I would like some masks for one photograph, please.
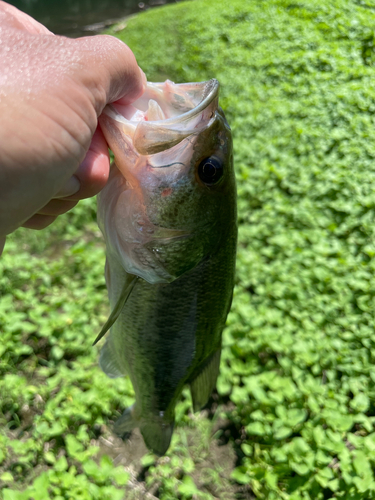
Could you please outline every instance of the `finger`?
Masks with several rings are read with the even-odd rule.
[[[35,214],[23,224],[21,226],[29,229],[40,230],[45,228],[51,224],[53,222],[54,222],[57,217],[58,216],[43,215]]]
[[[77,205],[78,201],[74,200],[67,200],[53,199],[37,212],[37,214],[44,215],[49,215],[56,216],[61,215],[67,212],[71,209],[76,205]]]
[[[23,12],[19,10],[15,7],[4,2],[0,1],[0,10],[6,14],[7,18],[7,23],[9,26],[10,20],[10,16],[12,16],[12,24],[14,28],[20,29],[24,29],[24,30],[34,34],[53,34],[47,28],[28,15]]]
[[[119,103],[119,104],[126,105],[131,103],[135,100],[142,95],[146,88],[147,82],[147,78],[145,74],[141,68],[139,66],[139,70],[141,75],[142,82],[143,88],[142,86],[142,91],[140,94],[136,94],[134,99],[134,96],[127,93],[123,96],[115,101]]]
[[[80,188],[80,183],[78,179],[75,175],[72,175],[65,183],[58,192],[54,195],[54,199],[65,198],[70,196],[78,192]]]
[[[78,200],[90,197],[98,194],[107,182],[110,169],[110,160],[108,150],[108,145],[99,126],[94,134],[94,135],[88,151],[84,160],[79,167],[75,174],[80,184],[80,188],[74,195],[65,197],[64,199],[73,200]]]
[[[144,91],[146,87],[146,79],[144,74],[140,69],[132,52],[125,44],[118,39],[108,35],[98,35],[93,37],[85,37],[75,40],[78,49],[85,53],[88,51],[92,54],[92,57],[83,61],[85,70],[80,73],[86,87],[90,89],[93,97],[93,102],[98,116],[100,115],[104,107],[107,103],[116,101],[122,99],[128,102],[132,102],[138,98]]]

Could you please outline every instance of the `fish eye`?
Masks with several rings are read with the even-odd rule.
[[[216,157],[212,156],[202,160],[198,167],[198,174],[201,181],[208,185],[213,185],[217,183],[221,178],[223,174],[223,165],[221,161]]]

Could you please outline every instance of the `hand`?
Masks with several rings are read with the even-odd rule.
[[[138,66],[131,50],[118,39],[108,36],[86,37],[74,40],[54,35],[35,20],[0,0],[0,240],[0,248],[5,236],[20,226],[38,229],[46,227],[59,215],[69,210],[81,199],[95,195],[105,186],[109,172],[108,146],[98,125],[98,117],[107,103],[115,101],[125,104],[133,101],[144,92],[147,79]]]

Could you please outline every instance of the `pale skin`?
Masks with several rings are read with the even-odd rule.
[[[5,236],[21,226],[33,229],[43,229],[77,204],[79,200],[96,195],[106,184],[109,173],[109,161],[108,146],[98,125],[98,117],[107,103],[118,101],[123,104],[131,103],[144,92],[147,78],[140,69],[132,52],[125,44],[110,36],[87,37],[74,40],[54,35],[42,25],[14,7],[0,1],[0,241],[0,255],[5,242]]]

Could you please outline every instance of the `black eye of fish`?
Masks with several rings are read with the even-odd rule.
[[[198,168],[198,174],[200,178],[205,184],[209,185],[213,185],[217,183],[221,178],[223,174],[223,167],[222,163],[218,158],[214,157],[210,157],[201,161]]]

